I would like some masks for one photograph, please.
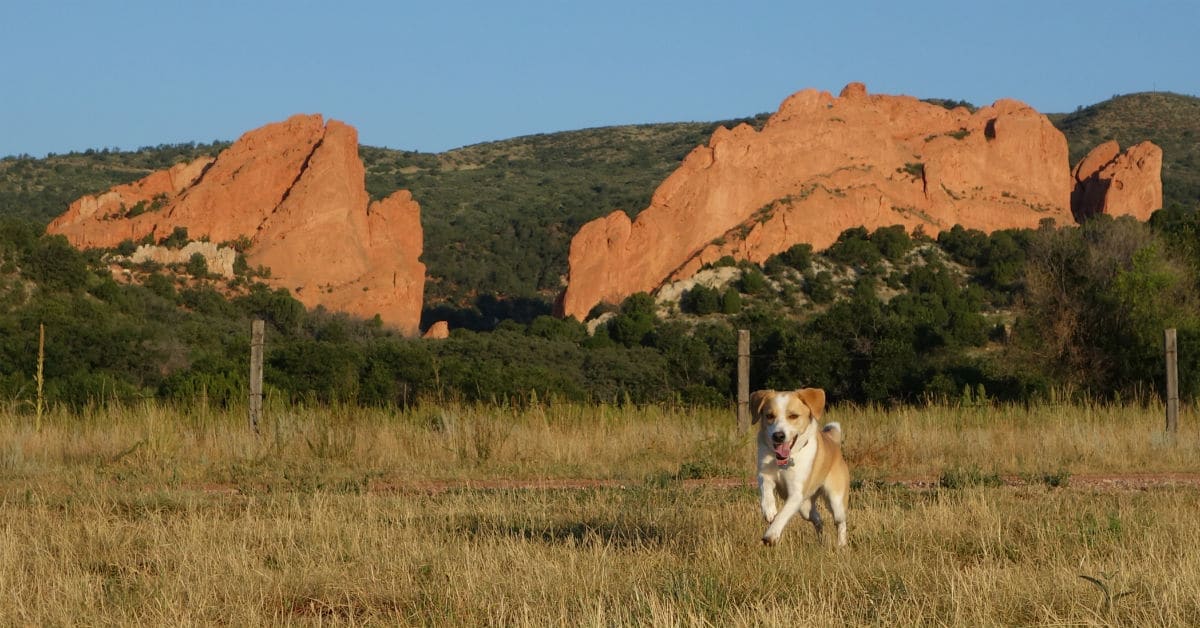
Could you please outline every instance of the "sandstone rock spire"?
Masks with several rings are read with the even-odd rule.
[[[320,115],[298,115],[248,132],[214,159],[205,158],[152,174],[136,182],[77,200],[46,228],[48,232],[64,234],[76,247],[116,247],[122,240],[162,239],[178,227],[187,227],[190,238],[218,242],[248,239],[247,262],[271,268],[270,285],[287,288],[308,307],[320,305],[366,318],[379,314],[383,321],[413,336],[417,335],[424,288],[424,265],[418,261],[423,247],[419,206],[405,190],[371,203],[365,190],[363,165],[358,156],[357,132],[351,126],[331,119],[327,124]]]

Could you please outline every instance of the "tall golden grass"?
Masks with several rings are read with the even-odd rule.
[[[858,484],[850,505],[851,547],[841,552],[818,540],[803,520],[790,525],[779,548],[759,545],[763,527],[752,488],[684,484],[685,478],[751,478],[751,436],[738,436],[730,411],[542,405],[526,408],[428,405],[400,412],[272,406],[259,439],[248,432],[243,412],[147,405],[47,412],[40,431],[15,407],[0,415],[0,625],[366,625],[599,625],[994,624],[1194,625],[1200,622],[1200,490],[1184,487],[1113,491],[1038,482],[1000,488],[980,485],[915,490],[890,483],[901,478],[944,476],[949,468],[1018,476],[1199,471],[1197,416],[1186,411],[1177,438],[1164,438],[1161,407],[1087,405],[1014,408],[833,409],[827,417],[842,422]],[[531,490],[479,488],[483,480],[604,479],[613,481],[590,489]]]

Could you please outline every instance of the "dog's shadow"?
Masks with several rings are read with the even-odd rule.
[[[466,515],[458,519],[450,529],[472,540],[484,541],[490,539],[504,538],[551,545],[564,545],[570,547],[601,547],[633,550],[685,543],[686,536],[653,522],[616,521],[596,518],[574,521],[514,521],[511,517],[476,515]]]

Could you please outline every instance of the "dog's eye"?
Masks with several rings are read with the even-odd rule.
[[[790,413],[788,416],[789,419],[794,420],[799,418],[799,415],[796,413]]]
[[[767,412],[764,416],[764,417],[769,420],[773,420],[776,418],[775,417],[774,413]]]

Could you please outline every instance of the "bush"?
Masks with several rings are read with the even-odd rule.
[[[895,225],[887,227],[880,227],[870,236],[870,240],[884,258],[894,263],[899,262],[913,247],[913,242],[902,225]]]
[[[758,267],[751,265],[745,265],[742,269],[742,273],[738,283],[738,287],[741,292],[746,294],[755,295],[762,294],[766,292],[768,288],[768,283],[765,276]]]
[[[805,282],[803,288],[804,293],[815,303],[820,304],[827,304],[832,302],[836,295],[836,291],[832,275],[829,271],[821,271],[814,274],[810,272],[805,275]]]
[[[740,293],[734,287],[730,286],[726,290],[721,297],[721,312],[728,315],[737,314],[742,309],[742,299]]]
[[[988,236],[984,232],[973,229],[966,229],[956,224],[951,229],[940,232],[937,237],[937,244],[957,263],[966,265],[975,266],[986,248]]]
[[[196,278],[205,278],[209,275],[207,260],[202,253],[195,253],[190,257],[186,267],[188,274]]]
[[[83,287],[90,275],[86,261],[83,255],[68,243],[65,237],[58,235],[39,238],[33,246],[26,260],[26,272],[29,277],[45,290],[54,291],[71,291]]]
[[[169,301],[174,302],[178,300],[179,296],[176,290],[174,282],[171,278],[160,273],[155,272],[148,275],[144,281],[143,285],[154,294]]]
[[[808,271],[811,267],[813,250],[811,244],[805,243],[800,243],[793,246],[776,256],[786,265],[803,273]]]
[[[718,312],[722,309],[721,296],[715,289],[699,284],[685,292],[680,301],[680,307],[682,311],[697,315],[706,315]]]
[[[655,311],[656,307],[655,301],[649,294],[642,292],[631,295],[622,304],[620,313],[608,322],[607,329],[610,337],[616,342],[628,347],[632,347],[642,344],[646,337],[653,329],[656,317]]]
[[[882,256],[876,245],[870,241],[867,230],[862,227],[855,227],[843,231],[836,242],[826,251],[826,255],[831,259],[839,263],[861,269],[870,269],[880,262]]]
[[[572,317],[561,319],[546,315],[542,315],[534,319],[529,325],[526,331],[529,335],[552,340],[577,343],[583,341],[587,336],[587,329],[585,325]]]
[[[182,226],[178,226],[173,229],[171,234],[159,243],[168,248],[177,249],[181,248],[189,242],[188,228]]]

